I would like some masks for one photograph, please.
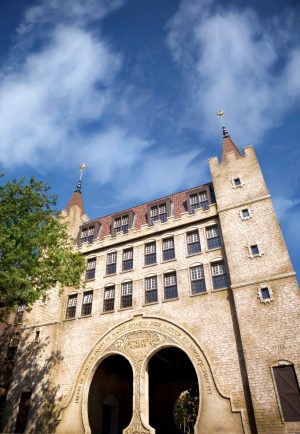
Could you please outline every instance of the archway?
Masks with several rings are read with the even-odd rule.
[[[149,422],[151,427],[155,428],[156,434],[181,434],[189,432],[193,433],[193,427],[190,425],[192,432],[187,425],[186,431],[182,430],[175,415],[177,399],[187,390],[192,390],[194,395],[199,398],[199,389],[197,375],[192,363],[186,353],[176,347],[168,347],[160,350],[150,359],[148,367],[149,381]],[[195,415],[194,422],[198,414],[198,404],[194,408]]]
[[[123,429],[129,425],[132,415],[133,387],[133,374],[131,366],[127,359],[120,355],[111,355],[102,361],[95,373],[90,388],[88,398],[88,413],[90,426],[92,434],[121,434]]]

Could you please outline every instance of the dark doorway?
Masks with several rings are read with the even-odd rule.
[[[25,432],[28,419],[29,410],[30,406],[31,398],[32,391],[22,392],[20,399],[19,407],[14,432],[17,433],[23,433]]]
[[[199,390],[196,372],[188,356],[180,349],[173,347],[169,347],[161,350],[152,357],[149,363],[148,369],[149,377],[149,423],[156,430],[156,434],[185,434],[188,432],[193,433],[193,430],[184,432],[179,426],[175,413],[177,407],[178,399],[184,391],[193,390],[194,395],[199,398]],[[196,419],[198,412],[198,404],[194,409]]]
[[[89,422],[92,434],[122,434],[122,430],[129,425],[132,415],[133,387],[133,376],[132,369],[127,359],[119,355],[114,355],[105,359],[99,366],[93,378],[89,392],[88,405]]]

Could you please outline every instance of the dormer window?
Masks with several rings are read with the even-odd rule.
[[[81,232],[80,242],[82,243],[85,242],[92,243],[94,238],[95,230],[95,226],[91,226],[89,227],[83,228]]]
[[[119,233],[127,234],[129,229],[132,227],[133,219],[133,213],[131,212],[129,213],[115,216],[113,219],[112,226],[112,235],[115,235]]]
[[[152,224],[157,221],[166,222],[167,220],[167,216],[166,203],[164,203],[153,207],[151,207],[150,214],[150,223]]]
[[[159,221],[163,223],[167,222],[168,218],[171,214],[171,202],[169,199],[163,202],[153,203],[148,205],[148,224],[152,226],[155,222]]]
[[[87,223],[83,225],[80,229],[78,239],[78,245],[80,246],[85,243],[90,244],[92,244],[97,237],[98,236],[101,225],[99,221],[94,222],[92,223]]]
[[[192,213],[197,209],[202,208],[200,209],[206,210],[209,208],[210,198],[209,194],[207,189],[199,191],[195,192],[194,192],[188,195],[187,198],[187,202],[188,210],[191,214]]]

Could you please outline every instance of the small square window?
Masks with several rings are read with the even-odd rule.
[[[250,247],[251,253],[253,256],[258,255],[259,255],[260,252],[259,251],[258,245],[251,245]]]
[[[241,186],[241,182],[240,178],[236,178],[232,181],[234,182],[234,186]]]
[[[243,209],[242,212],[242,217],[245,219],[250,217],[250,214],[248,209],[246,208],[247,209]]]
[[[271,298],[269,289],[266,286],[265,288],[261,288],[261,295],[263,300],[269,299]]]

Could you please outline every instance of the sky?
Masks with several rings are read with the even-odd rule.
[[[64,209],[76,186],[81,162],[87,163],[82,188],[86,213],[92,218],[118,211],[152,199],[210,181],[207,159],[221,154],[222,136],[216,111],[224,109],[224,123],[237,146],[254,145],[286,240],[293,264],[299,276],[300,270],[300,175],[299,167],[300,71],[300,0],[90,0],[0,0],[0,172],[6,173],[2,181],[32,175],[50,184],[52,192],[58,194],[58,208]]]

